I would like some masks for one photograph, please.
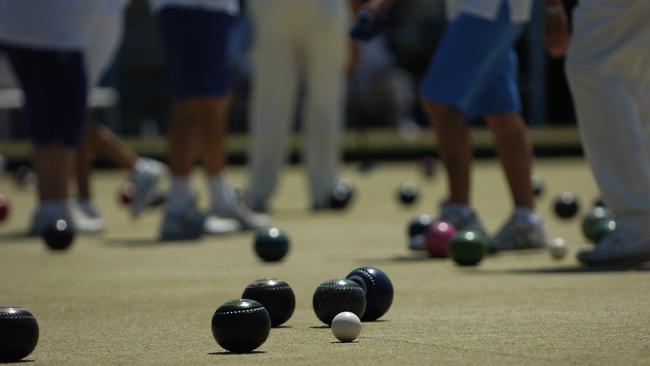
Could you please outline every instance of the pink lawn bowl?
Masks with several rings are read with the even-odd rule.
[[[450,239],[455,235],[456,231],[453,225],[444,221],[435,221],[430,227],[426,234],[426,248],[430,256],[436,258],[444,258],[448,257]]]

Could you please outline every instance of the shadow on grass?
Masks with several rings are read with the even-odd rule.
[[[371,323],[369,324],[375,323],[379,323],[390,322],[390,320],[384,319],[377,319],[373,320],[362,320],[362,323]]]
[[[409,263],[432,262],[436,262],[449,260],[446,258],[438,258],[430,257],[426,255],[399,255],[395,256],[386,258],[370,258],[360,259],[356,262],[367,264],[368,263]]]
[[[359,343],[359,342],[355,340],[353,341],[346,342],[338,341],[332,341],[329,343],[334,344],[350,344]]]
[[[184,241],[163,241],[157,238],[136,239],[120,238],[105,238],[104,241],[105,245],[113,247],[129,247],[133,248],[148,247],[157,247],[163,245],[188,245],[200,243],[200,240]]]
[[[539,255],[540,253],[544,253],[545,249],[515,249],[517,250],[513,250],[498,252],[490,252],[486,255],[489,257],[514,256],[522,256]]]
[[[23,360],[14,361],[10,361],[0,360],[0,364],[11,364],[28,363],[32,363],[35,361],[33,360],[27,360],[23,359]]]
[[[467,273],[486,274],[597,274],[606,273],[629,272],[650,272],[650,264],[646,264],[630,267],[616,267],[612,266],[608,267],[585,267],[581,266],[569,267],[554,267],[532,268],[519,269],[501,270],[484,270],[480,269],[468,270]]]
[[[263,351],[260,351],[254,350],[249,352],[243,353],[235,353],[227,351],[213,352],[208,353],[208,355],[219,356],[233,356],[246,355],[263,354],[267,352]]]
[[[8,244],[12,243],[9,241],[25,241],[36,238],[38,237],[34,236],[29,236],[26,231],[20,230],[22,231],[17,231],[2,233],[0,235],[0,243],[7,242]]]
[[[330,326],[326,325],[321,325],[317,326],[310,326],[310,329],[330,329]]]
[[[272,327],[272,329],[292,329],[292,326],[285,325],[282,325],[278,326]]]

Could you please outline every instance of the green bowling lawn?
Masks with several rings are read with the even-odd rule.
[[[96,197],[110,228],[101,236],[79,236],[67,253],[50,253],[38,239],[22,237],[33,207],[33,190],[19,190],[8,177],[1,177],[0,190],[12,199],[11,219],[0,226],[0,302],[29,308],[37,317],[41,328],[40,341],[34,353],[27,358],[35,365],[400,365],[452,364],[457,365],[650,365],[650,274],[646,268],[622,271],[590,271],[579,267],[572,254],[588,245],[581,235],[580,220],[558,221],[551,212],[551,196],[567,189],[575,192],[587,208],[596,195],[596,187],[583,160],[539,160],[535,171],[546,181],[546,195],[538,202],[551,235],[566,238],[571,254],[562,261],[554,261],[547,252],[508,254],[487,258],[478,267],[460,268],[448,260],[433,260],[409,252],[406,246],[406,223],[419,212],[437,213],[438,202],[444,198],[444,177],[426,181],[413,162],[379,164],[373,172],[363,175],[348,165],[345,172],[357,185],[357,201],[346,213],[309,213],[304,171],[292,167],[286,171],[273,208],[273,222],[289,234],[292,248],[284,263],[263,264],[253,254],[251,233],[220,237],[207,237],[195,242],[161,243],[156,240],[161,211],[153,211],[133,222],[117,201],[117,190],[125,174],[114,171],[100,171],[95,174]],[[236,355],[225,352],[214,342],[209,323],[218,305],[240,296],[247,284],[262,277],[276,277],[289,282],[297,296],[296,311],[285,327],[272,330],[268,340],[254,354]],[[311,302],[314,289],[323,281],[341,276],[362,265],[378,266],[394,280],[395,296],[392,308],[380,321],[365,323],[357,342],[340,344],[314,315]],[[473,196],[487,228],[493,233],[510,212],[510,202],[498,162],[490,160],[475,163]],[[420,185],[422,197],[413,208],[399,206],[396,193],[399,183],[412,179]],[[238,186],[245,182],[245,170],[233,168],[231,177]],[[207,198],[201,173],[195,176],[201,199]]]

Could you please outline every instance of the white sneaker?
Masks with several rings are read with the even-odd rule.
[[[70,200],[68,205],[71,217],[76,231],[80,233],[95,234],[104,231],[106,226],[99,210],[91,201],[77,198],[77,199]]]
[[[577,259],[583,264],[587,266],[601,267],[612,266],[634,266],[646,262],[650,262],[650,237],[643,240],[632,241],[623,239],[618,231],[613,231],[605,236],[597,245],[593,250],[588,250],[582,251],[577,254]]]
[[[543,222],[537,213],[531,211],[527,212],[515,211],[507,221],[490,241],[488,246],[490,251],[494,252],[510,250],[533,249],[542,249],[546,247],[547,237]]]
[[[160,232],[160,236],[162,241],[191,240],[200,238],[204,231],[205,219],[205,215],[201,214],[196,208],[195,199],[191,199],[183,210],[177,211],[173,211],[167,210],[163,219]]]
[[[139,158],[135,168],[131,174],[130,179],[135,185],[135,193],[130,208],[131,216],[136,217],[139,215],[158,198],[157,186],[161,177],[167,169],[164,164],[155,160],[146,158]]]
[[[452,224],[457,231],[461,231],[470,230],[478,232],[486,238],[488,237],[486,232],[478,216],[474,210],[468,206],[447,202],[443,204],[441,215],[439,219]]]
[[[231,218],[224,218],[213,214],[206,216],[204,224],[204,233],[210,235],[224,235],[234,233],[240,230],[241,228],[239,221]]]
[[[225,210],[219,210],[214,207],[211,211],[211,215],[223,218],[236,220],[239,224],[241,230],[257,230],[265,228],[270,225],[270,218],[266,215],[254,212],[243,200],[237,198],[237,201],[229,208]]]

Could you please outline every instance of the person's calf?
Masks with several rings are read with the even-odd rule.
[[[461,112],[454,108],[440,103],[422,99],[423,107],[436,131],[440,153],[444,164],[448,173],[449,199],[450,202],[467,205],[470,199],[470,168],[472,157],[472,150],[470,129]]]
[[[534,198],[531,179],[532,149],[528,141],[526,127],[521,117],[518,113],[513,112],[489,116],[486,119],[493,133],[496,149],[507,179],[513,201],[515,207],[520,207],[534,209]]]

